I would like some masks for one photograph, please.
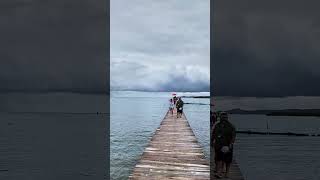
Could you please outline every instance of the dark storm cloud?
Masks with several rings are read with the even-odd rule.
[[[166,65],[168,66],[163,65],[159,67],[150,67],[142,63],[122,60],[122,61],[111,62],[111,82],[110,80],[112,90],[133,90],[156,91],[208,91],[209,87],[209,74],[203,67],[192,65]]]
[[[0,45],[0,56],[1,60],[0,73],[0,91],[4,92],[11,91],[33,92],[60,91],[87,92],[88,93],[106,92],[106,67],[107,69],[106,50],[107,34],[105,6],[96,0],[43,1],[35,0],[6,0],[0,2],[0,34],[1,38]]]
[[[162,84],[161,83],[157,89],[161,91],[168,91],[186,92],[205,92],[209,90],[210,88],[210,87],[207,81],[193,81],[185,77],[186,76],[172,76],[172,78],[168,81]]]
[[[292,0],[272,1],[252,0],[239,1],[231,0],[220,0],[214,2],[214,22],[213,69],[211,69],[212,77],[214,81],[213,86],[215,95],[234,96],[275,96],[320,95],[320,73],[319,69],[320,65],[320,14],[318,10],[319,5],[318,1],[310,0],[306,1]]]

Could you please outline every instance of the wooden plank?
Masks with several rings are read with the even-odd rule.
[[[245,180],[236,161],[234,160],[231,165],[229,173],[228,178],[221,178],[218,180]],[[211,155],[211,159],[212,163],[211,166],[213,167],[211,172],[211,176],[213,180],[218,179],[214,177],[214,171],[213,173],[214,166],[215,166],[213,162],[214,162],[214,153],[212,150]]]
[[[244,178],[236,161],[234,159],[230,167],[228,178],[221,178],[218,180],[244,180]],[[215,155],[214,149],[215,148],[211,147],[210,157],[211,157],[210,163],[211,169],[211,179],[214,179],[212,180],[218,179],[214,177],[215,162],[214,164],[214,153]]]
[[[160,125],[156,130],[148,145],[145,149],[139,161],[136,165],[129,177],[130,180],[151,180],[166,179],[189,180],[210,180],[210,168],[208,160],[205,158],[202,147],[199,144],[184,114],[181,118],[176,119],[176,114],[172,115],[167,113]],[[234,161],[231,166],[228,180],[244,180],[241,172],[236,162]],[[214,162],[214,152],[211,153],[212,162]],[[215,179],[212,174],[211,179]]]
[[[172,115],[167,113],[160,126],[156,131],[148,145],[145,149],[139,161],[136,165],[128,179],[135,180],[147,179],[150,180],[166,179],[189,180],[210,180],[210,168],[208,160],[206,159],[202,149],[197,140],[184,114],[181,118],[176,118],[176,114]]]

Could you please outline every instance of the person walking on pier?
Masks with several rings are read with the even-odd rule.
[[[233,145],[235,141],[236,134],[236,130],[234,126],[229,122],[228,118],[228,114],[225,112],[221,112],[220,115],[220,122],[218,122],[215,126],[213,130],[213,134],[212,134],[214,142],[215,158],[217,162],[217,174],[214,176],[221,179],[222,175],[222,171],[225,165],[226,168],[225,177],[228,177],[230,166],[232,162],[233,156]]]
[[[172,115],[173,115],[174,105],[174,103],[172,97],[169,101],[169,111],[171,114]]]
[[[181,118],[183,113],[183,107],[184,103],[181,98],[182,97],[179,97],[176,103],[177,113],[177,118]]]
[[[174,105],[176,105],[177,99],[176,95],[174,95],[173,100]]]
[[[217,123],[219,123],[220,117],[219,118],[220,112],[213,112],[211,109],[210,111],[210,127],[211,125],[210,130],[211,130],[210,134],[211,138],[209,139],[211,139],[211,143],[210,144],[212,148],[213,150],[214,148],[214,139],[213,137],[214,129]],[[211,162],[214,162],[214,173],[217,173],[218,171],[218,163],[217,156],[214,156],[214,161]]]

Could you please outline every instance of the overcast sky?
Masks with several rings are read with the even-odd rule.
[[[213,95],[220,96],[301,96],[320,96],[320,20],[319,1],[315,0],[308,0],[304,1],[298,0],[244,0],[240,1],[236,0],[216,0],[214,6],[214,31],[213,58],[212,78],[214,79],[213,88]]]
[[[210,79],[210,24],[210,11],[209,0],[137,0],[111,0],[111,24],[110,31],[111,67],[111,79],[110,83],[112,89],[131,90],[172,91],[209,91]]]
[[[320,23],[319,2],[315,0],[302,1],[298,0],[242,0],[217,0],[214,4],[214,35],[211,77],[215,80],[211,85],[214,89],[214,95],[247,96],[273,96],[320,95]],[[97,1],[80,0],[76,1],[40,1],[2,0],[0,4],[1,15],[0,20],[0,56],[1,60],[0,73],[0,91],[56,91],[107,92],[107,60],[104,61],[106,55],[107,31],[105,6]],[[205,91],[209,89],[210,70],[209,51],[210,47],[209,36],[209,0],[111,0],[111,60],[110,64],[112,89],[124,89],[170,91]]]
[[[9,92],[16,91],[27,92],[68,91],[92,93],[105,93],[107,90],[107,70],[106,47],[108,39],[106,37],[108,30],[106,24],[106,18],[105,1],[95,0],[47,1],[19,0],[2,0],[0,3],[0,65],[0,92]]]

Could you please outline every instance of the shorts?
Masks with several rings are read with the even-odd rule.
[[[183,109],[179,110],[178,108],[177,112],[179,113],[183,113]]]
[[[222,146],[216,146],[215,149],[215,161],[222,161],[229,164],[230,163],[232,162],[233,158],[233,148],[231,148],[229,152],[225,153],[224,154],[221,150]]]

